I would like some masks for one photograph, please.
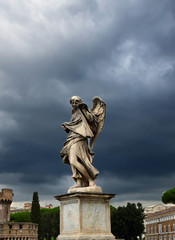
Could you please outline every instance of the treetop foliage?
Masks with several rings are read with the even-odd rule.
[[[31,212],[18,212],[16,213],[11,213],[10,216],[10,221],[17,222],[31,222],[31,217],[30,219]]]
[[[162,198],[163,199],[161,199],[163,203],[168,204],[166,203],[171,203],[175,204],[175,188],[168,190],[167,191],[163,193]]]
[[[33,223],[41,224],[40,223],[41,218],[40,207],[38,195],[38,192],[34,192],[33,195],[32,205],[31,210],[31,219]]]
[[[128,240],[133,239],[133,240],[137,239],[137,237],[141,238],[141,236],[144,232],[144,219],[145,217],[144,210],[141,203],[137,203],[137,205],[133,203],[127,203],[127,206],[119,207],[116,210],[113,206],[111,209],[111,229],[113,234],[118,238]]]

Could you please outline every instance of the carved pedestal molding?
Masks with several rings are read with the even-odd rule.
[[[57,238],[57,240],[113,240],[116,238],[111,234],[110,211],[110,199],[114,197],[116,194],[94,193],[71,193],[69,194],[55,196],[56,199],[60,201],[60,234]]]

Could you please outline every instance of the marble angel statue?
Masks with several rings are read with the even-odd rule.
[[[92,188],[96,187],[94,180],[98,177],[99,172],[92,164],[94,155],[93,148],[97,138],[102,130],[104,125],[106,110],[106,105],[102,99],[98,97],[93,97],[93,104],[92,108],[88,109],[87,105],[83,102],[79,96],[74,96],[70,98],[70,103],[72,106],[72,116],[70,122],[66,122],[62,124],[63,129],[69,134],[63,148],[61,151],[61,155],[63,162],[70,165],[72,170],[73,176],[72,176],[76,183],[76,185],[70,188],[68,192],[73,192],[81,188],[82,189]],[[90,141],[87,139],[90,138]]]

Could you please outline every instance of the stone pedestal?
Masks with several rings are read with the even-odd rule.
[[[110,209],[110,204],[109,202],[111,198],[115,196],[115,194],[95,193],[71,193],[69,194],[55,196],[56,199],[60,201],[60,234],[57,238],[57,240],[114,240],[115,238],[111,232]]]

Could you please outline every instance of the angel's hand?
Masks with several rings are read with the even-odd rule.
[[[69,133],[69,129],[67,128],[66,127],[63,122],[62,127],[67,133]]]
[[[82,110],[84,109],[88,111],[88,108],[86,104],[84,103],[80,103],[78,106],[79,109]]]
[[[62,127],[65,131],[66,129],[66,128],[64,124],[62,124]]]

